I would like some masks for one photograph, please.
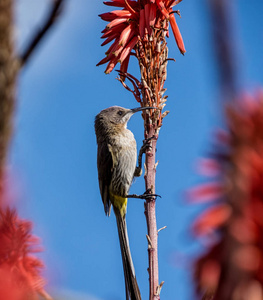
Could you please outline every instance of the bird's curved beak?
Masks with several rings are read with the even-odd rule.
[[[131,112],[134,113],[144,110],[149,109],[157,109],[157,107],[140,107],[132,109],[131,108]]]

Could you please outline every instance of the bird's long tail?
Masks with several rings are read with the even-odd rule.
[[[137,281],[130,251],[127,229],[125,216],[122,216],[120,211],[118,208],[114,208],[114,211],[116,216],[119,238],[122,257],[124,274],[125,278],[126,296],[126,300],[141,300],[141,296]]]

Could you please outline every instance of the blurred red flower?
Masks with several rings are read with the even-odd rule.
[[[227,138],[220,142],[222,151],[217,151],[214,165],[220,166],[221,172],[219,184],[195,189],[192,195],[196,195],[202,200],[202,194],[207,200],[208,194],[218,201],[216,205],[210,208],[198,218],[194,225],[195,234],[201,235],[217,231],[220,237],[217,243],[201,258],[197,262],[195,268],[195,277],[198,292],[210,299],[213,293],[213,300],[252,299],[262,299],[263,291],[263,244],[262,240],[263,232],[263,91],[253,97],[244,96],[242,100],[228,106],[226,111],[227,123],[229,131]]]
[[[27,300],[36,299],[38,294],[42,294],[47,300],[50,297],[44,292],[43,287],[45,282],[40,275],[40,272],[43,267],[43,263],[39,259],[32,255],[33,253],[41,251],[38,245],[39,243],[39,239],[31,234],[32,225],[31,222],[19,219],[15,211],[8,208],[0,208],[0,288],[0,300]]]

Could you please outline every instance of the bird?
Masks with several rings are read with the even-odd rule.
[[[141,300],[141,296],[138,284],[136,279],[135,272],[130,250],[126,222],[127,200],[128,197],[136,198],[141,196],[128,195],[134,176],[141,176],[141,166],[136,167],[137,153],[137,148],[135,139],[133,133],[127,128],[127,124],[132,115],[137,112],[147,109],[152,109],[155,107],[141,107],[132,109],[128,109],[118,106],[112,106],[101,111],[95,118],[95,131],[97,142],[97,159],[98,177],[100,192],[106,216],[110,215],[112,205],[115,214],[118,231],[125,280],[126,300]]]

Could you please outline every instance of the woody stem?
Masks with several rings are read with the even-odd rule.
[[[12,121],[15,103],[15,89],[17,70],[17,65],[16,60],[14,55],[13,36],[13,0],[5,0],[7,1],[0,0],[0,69],[0,136],[0,179],[2,179],[4,168],[6,161],[7,153],[10,140],[12,132]]]
[[[156,220],[156,201],[154,197],[146,200],[145,205],[145,213],[147,225],[148,237],[148,245],[149,275],[149,289],[150,293],[149,298],[151,300],[159,300],[160,296],[157,293],[157,289],[159,285],[158,256],[158,234]],[[152,147],[146,153],[146,157],[145,161],[146,167],[145,177],[146,190],[151,189],[153,194],[155,193],[155,176],[156,172],[155,165],[155,156],[156,144],[157,140],[153,138],[152,143]],[[149,125],[146,134],[146,139],[151,137],[156,133],[152,125]]]

